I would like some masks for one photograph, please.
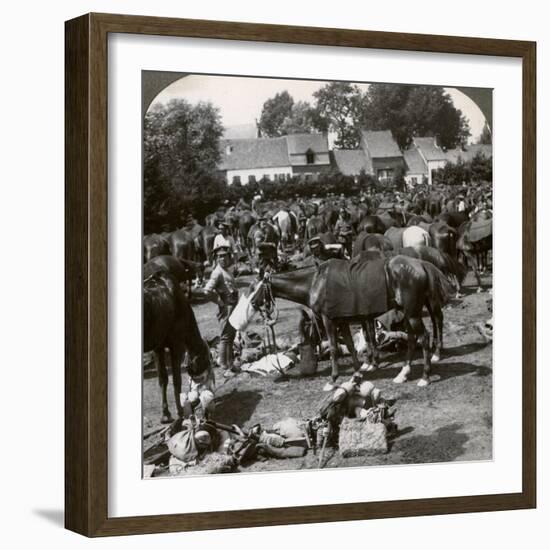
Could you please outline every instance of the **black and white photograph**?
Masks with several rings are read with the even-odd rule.
[[[493,90],[411,83],[350,82],[143,71],[142,179],[143,281],[142,291],[143,361],[142,401],[143,478],[153,478],[403,465],[493,460],[493,267]]]

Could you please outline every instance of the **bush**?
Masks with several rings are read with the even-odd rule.
[[[202,224],[206,216],[217,211],[227,199],[234,206],[241,198],[249,205],[254,196],[262,190],[265,201],[293,199],[297,195],[306,199],[314,194],[319,198],[330,194],[351,196],[356,195],[370,187],[374,190],[387,189],[387,185],[381,186],[373,176],[363,173],[356,178],[338,173],[328,173],[309,179],[302,175],[293,176],[283,181],[272,181],[265,179],[245,185],[238,183],[228,185],[220,175],[206,175],[198,176],[188,185],[184,182],[144,187],[144,230],[146,234],[155,232],[172,231],[184,225],[186,217],[191,214]],[[162,193],[152,191],[158,191],[160,186]]]

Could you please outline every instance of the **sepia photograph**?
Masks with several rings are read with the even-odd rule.
[[[143,284],[142,289],[143,365],[142,396],[143,478],[152,478],[422,464],[493,460],[493,268],[493,89],[399,83],[330,81],[142,71],[142,194]]]

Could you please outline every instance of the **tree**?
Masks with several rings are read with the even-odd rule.
[[[455,108],[450,95],[446,93],[442,87],[434,86],[416,86],[393,84],[370,84],[361,113],[363,126],[370,130],[391,130],[394,137],[401,148],[407,148],[414,137],[435,136],[439,145],[446,149],[454,148],[465,145],[470,133],[468,123],[460,110]]]
[[[180,223],[182,210],[188,210],[193,201],[201,201],[213,194],[223,192],[221,179],[217,177],[216,167],[220,157],[219,141],[223,132],[219,110],[210,103],[203,102],[193,105],[182,99],[173,99],[165,105],[156,105],[146,113],[144,123],[144,218],[145,230],[159,230],[159,226],[166,225],[175,226]]]
[[[315,128],[315,114],[310,104],[304,101],[299,101],[292,105],[290,115],[285,118],[280,129],[282,135],[305,133],[311,133]]]
[[[360,135],[362,115],[362,110],[364,106],[364,98],[359,88],[349,83],[341,82],[331,82],[313,93],[315,100],[313,119],[315,127],[321,132],[333,131],[337,135],[334,145],[338,148],[357,148],[360,141]]]
[[[489,127],[487,123],[485,123],[481,134],[478,140],[478,144],[485,144],[489,145],[492,144],[492,135]]]
[[[271,137],[278,137],[282,135],[282,127],[285,120],[291,116],[294,100],[286,90],[265,101],[263,105],[259,123],[259,128],[262,136]]]

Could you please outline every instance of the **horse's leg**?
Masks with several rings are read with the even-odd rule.
[[[379,365],[379,357],[376,345],[376,340],[374,324],[374,320],[370,318],[361,323],[367,345],[367,364],[363,371],[366,372],[371,372],[377,370]]]
[[[433,336],[434,352],[431,358],[431,362],[436,363],[440,361],[443,343],[442,338],[443,315],[440,307],[436,305],[432,306],[429,302],[426,305],[432,322],[433,332]]]
[[[167,396],[168,375],[165,362],[164,350],[163,346],[155,352],[157,367],[158,382],[161,392],[161,406],[162,410],[161,423],[169,423],[173,421],[168,407]]]
[[[172,369],[172,375],[174,394],[177,412],[179,417],[183,417],[183,410],[180,397],[182,388],[181,361],[182,361],[183,351],[178,343],[174,343],[170,348],[171,365]]]
[[[413,329],[407,317],[405,317],[405,323],[408,339],[408,345],[406,362],[397,376],[393,380],[394,383],[403,383],[407,381],[411,371],[411,365],[416,344],[416,334]]]
[[[331,391],[335,386],[339,373],[337,361],[338,351],[336,329],[336,325],[327,317],[323,314],[322,319],[327,335],[329,343],[332,370],[331,373],[331,381],[324,386],[323,391]]]
[[[474,272],[474,274],[478,284],[478,287],[477,292],[481,292],[482,290],[482,286],[480,274],[478,268],[476,259],[472,253],[472,252],[464,250],[463,253],[467,260],[467,261],[471,266]]]
[[[420,340],[423,350],[424,366],[422,378],[418,381],[417,386],[422,387],[428,385],[430,382],[429,377],[431,370],[431,364],[429,340],[429,334],[422,320],[421,311],[418,317],[414,317],[408,320],[413,332],[416,336],[420,336]]]
[[[349,323],[344,322],[340,326],[340,331],[344,340],[344,342],[350,353],[352,357],[354,371],[359,371],[360,366],[357,354],[352,337]]]

